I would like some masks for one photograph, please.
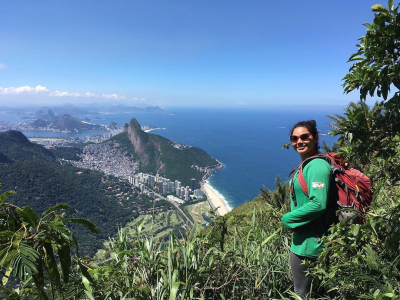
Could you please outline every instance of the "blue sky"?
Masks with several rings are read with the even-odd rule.
[[[362,24],[373,20],[372,5],[380,2],[365,0],[339,1],[238,1],[234,0],[202,1],[160,1],[81,1],[26,1],[2,1],[2,15],[0,22],[0,105],[57,104],[65,103],[108,102],[136,105],[183,106],[258,107],[274,105],[321,105],[334,104],[343,105],[359,99],[357,91],[344,96],[341,81],[350,66],[347,60],[356,50],[357,39],[366,33]]]

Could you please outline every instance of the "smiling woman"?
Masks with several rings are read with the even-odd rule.
[[[308,121],[303,121],[296,124],[292,130],[290,138],[293,147],[295,151],[299,153],[303,161],[308,158],[314,155],[318,154],[318,142],[319,138],[317,129],[316,128],[316,123],[313,119]]]
[[[328,226],[322,220],[326,210],[328,198],[331,175],[331,169],[328,163],[321,159],[314,159],[307,164],[303,170],[303,174],[306,174],[306,182],[310,184],[310,192],[308,196],[303,193],[298,180],[299,167],[296,169],[290,182],[291,211],[283,216],[282,221],[294,233],[292,244],[290,250],[290,263],[294,284],[295,293],[303,299],[309,299],[311,290],[311,279],[306,275],[307,267],[303,262],[315,260],[322,251],[324,246],[321,237],[327,233]],[[314,120],[298,122],[291,131],[290,140],[295,151],[299,153],[302,161],[318,154],[318,131]]]

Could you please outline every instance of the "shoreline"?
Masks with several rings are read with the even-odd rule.
[[[217,160],[217,165],[210,167],[205,168],[205,173],[203,176],[201,183],[201,188],[205,194],[207,198],[207,200],[209,204],[212,209],[218,208],[217,211],[217,215],[222,216],[226,214],[231,210],[223,196],[209,184],[208,179],[211,175],[213,171],[217,171],[223,168],[224,166],[221,162]]]
[[[202,189],[207,197],[208,202],[212,209],[213,209],[217,208],[217,212],[219,216],[222,216],[226,214],[230,211],[227,205],[224,200],[219,197],[214,191],[210,184],[206,182],[207,183],[202,184]]]

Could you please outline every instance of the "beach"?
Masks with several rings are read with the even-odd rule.
[[[219,215],[222,216],[228,213],[229,211],[227,206],[223,200],[218,197],[216,193],[212,190],[208,184],[207,183],[202,185],[203,190],[205,194],[206,194],[211,207],[214,208],[218,208],[217,210]]]

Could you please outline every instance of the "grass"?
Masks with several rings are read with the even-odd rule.
[[[211,209],[207,201],[202,201],[204,202],[199,202],[195,204],[189,205],[188,204],[187,209],[189,213],[194,221],[194,223],[203,224],[207,224],[207,222],[203,219],[202,215],[208,216],[209,214],[210,209]]]
[[[141,215],[137,218],[129,223],[124,227],[127,231],[128,236],[132,237],[136,235],[136,228],[143,222],[142,234],[146,236],[153,236],[157,240],[163,238],[171,233],[176,225],[180,225],[185,223],[185,221],[174,209],[169,211],[162,212],[155,214],[151,214]]]

